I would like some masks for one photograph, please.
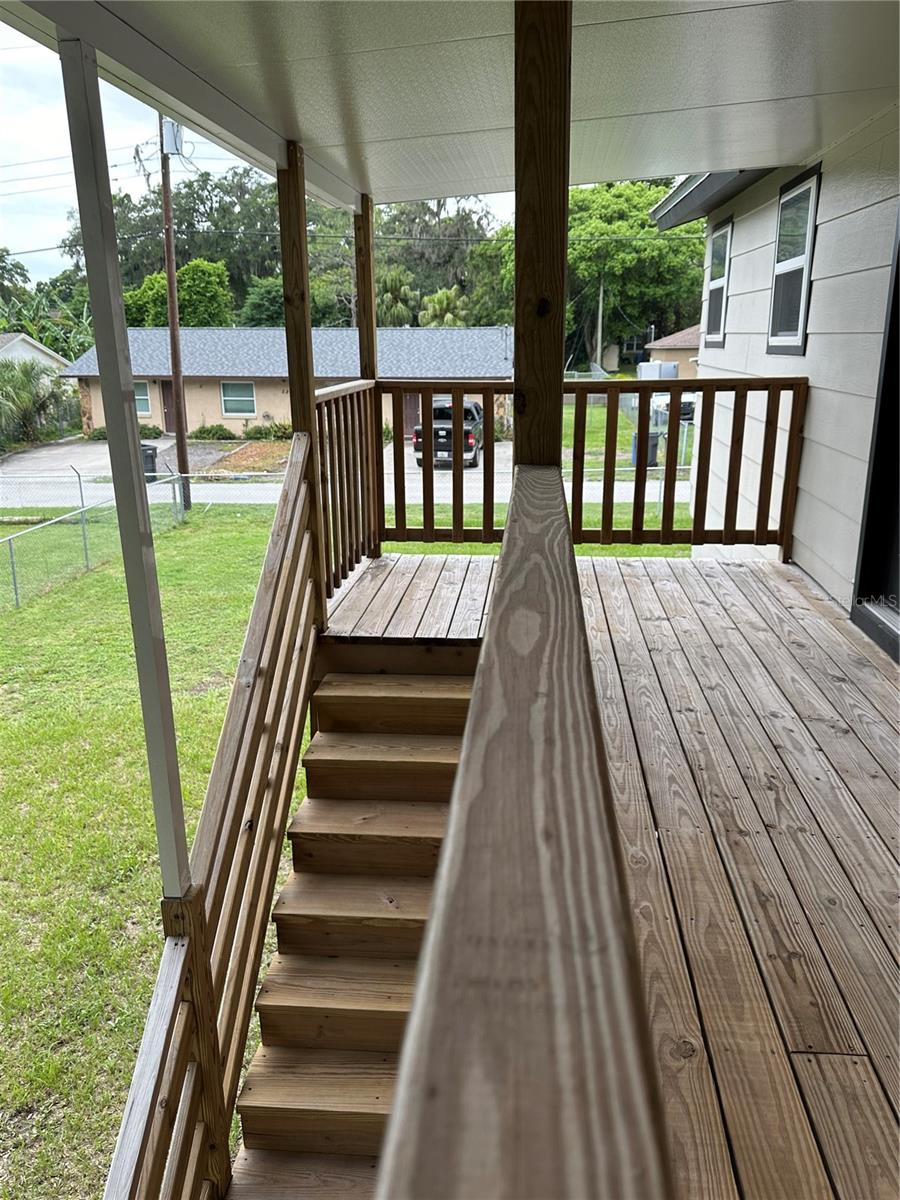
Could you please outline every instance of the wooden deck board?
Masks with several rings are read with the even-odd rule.
[[[674,559],[619,560],[579,559],[579,577],[647,1005],[679,1197],[836,1197],[840,1200],[896,1195],[895,1112],[899,1104],[896,854],[898,845],[897,669],[814,584],[793,566]],[[389,637],[435,640],[479,637],[491,599],[496,560],[452,555],[417,559],[391,581],[399,556],[361,565],[332,601],[332,633],[380,630]]]

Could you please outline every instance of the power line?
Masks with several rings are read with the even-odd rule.
[[[0,164],[0,170],[11,169],[17,167],[36,165],[45,162],[55,162],[64,160],[71,161],[72,157],[70,153],[57,156],[52,156],[30,160],[24,160],[16,162]],[[107,147],[107,153],[117,153],[126,150],[134,149],[136,145],[147,145],[154,139],[148,139],[145,141],[137,144],[133,143],[117,147]]]

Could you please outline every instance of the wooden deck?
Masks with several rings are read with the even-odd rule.
[[[577,564],[641,960],[643,982],[679,1190],[685,1198],[897,1198],[896,1115],[898,1095],[897,876],[898,693],[896,668],[799,570],[771,564],[721,564],[710,560],[582,558]],[[356,637],[473,638],[483,629],[496,559],[489,557],[386,556],[359,570],[333,600],[331,634]]]

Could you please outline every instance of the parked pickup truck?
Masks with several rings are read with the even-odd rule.
[[[435,466],[452,466],[453,428],[451,403],[447,399],[435,398],[433,402],[433,459]],[[479,463],[484,434],[483,409],[477,402],[465,401],[463,413],[463,465],[475,469]],[[412,444],[417,466],[422,468],[423,444],[422,425],[417,425],[413,431]]]

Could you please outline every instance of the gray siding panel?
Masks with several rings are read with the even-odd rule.
[[[724,348],[700,350],[700,376],[809,376],[810,387],[795,525],[793,558],[842,604],[849,605],[856,561],[892,253],[897,222],[898,168],[898,121],[896,107],[821,156],[822,171],[805,356],[769,355],[766,350],[779,187],[798,172],[791,168],[774,173],[710,217],[710,227],[727,215],[734,215],[733,249]],[[739,516],[744,523],[752,519],[762,431],[760,403],[749,399]],[[715,423],[709,509],[711,519],[722,520],[730,416],[724,411]],[[742,556],[761,553],[754,548],[704,548],[697,552]],[[780,493],[783,476],[784,438],[781,434],[776,459],[776,491]]]

